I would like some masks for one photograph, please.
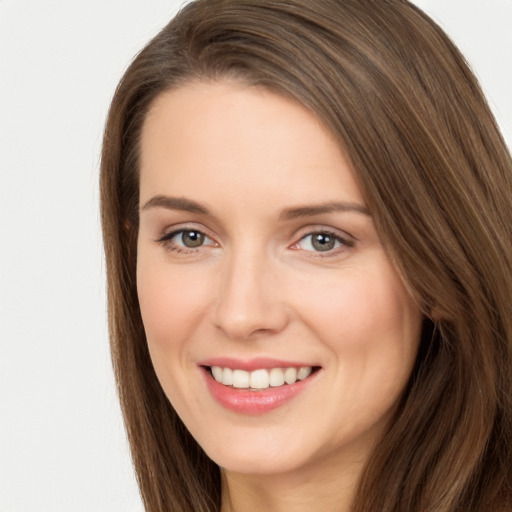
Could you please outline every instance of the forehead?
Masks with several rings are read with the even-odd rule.
[[[226,82],[200,82],[163,93],[156,99],[146,117],[142,131],[140,163],[141,179],[141,198],[160,193],[202,194],[214,188],[217,192],[221,189],[241,197],[249,193],[265,194],[279,201],[284,192],[301,200],[309,195],[316,200],[348,200],[362,202],[361,194],[349,162],[334,138],[313,114],[296,102],[261,88]]]

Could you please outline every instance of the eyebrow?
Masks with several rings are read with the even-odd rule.
[[[342,212],[353,212],[362,214],[366,216],[370,216],[370,212],[366,207],[356,203],[346,202],[328,202],[317,205],[303,206],[286,209],[279,216],[280,220],[290,220],[302,217],[309,217],[327,213]]]
[[[159,207],[172,210],[184,211],[192,213],[207,215],[211,212],[206,207],[195,201],[189,199],[173,197],[161,195],[157,195],[148,200],[140,210],[143,211],[153,208]]]
[[[346,202],[329,202],[316,205],[308,205],[289,208],[283,210],[279,216],[279,220],[291,220],[302,217],[310,217],[327,213],[342,212],[355,212],[366,216],[370,216],[370,212],[366,207],[356,203]],[[157,195],[148,200],[141,208],[142,211],[160,207],[171,210],[184,211],[191,213],[206,215],[210,215],[209,209],[205,206],[193,200],[180,197],[174,197],[162,195]]]

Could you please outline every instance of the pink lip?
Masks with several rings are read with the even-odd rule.
[[[264,359],[251,360],[242,365],[240,361],[222,358],[223,359],[212,359],[204,363],[202,368],[207,387],[212,396],[220,405],[229,410],[246,415],[256,415],[266,413],[286,404],[312,384],[318,372],[304,380],[298,381],[294,384],[254,391],[226,386],[216,381],[211,375],[209,369],[203,366],[217,366],[242,369],[249,371],[262,368],[287,367],[299,367],[308,365]]]

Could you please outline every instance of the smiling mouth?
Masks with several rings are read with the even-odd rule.
[[[261,391],[270,388],[278,388],[284,386],[291,385],[306,379],[320,368],[318,367],[309,366],[265,369],[264,368],[251,371],[218,366],[212,366],[207,368],[214,379],[219,383],[234,388],[252,391]]]

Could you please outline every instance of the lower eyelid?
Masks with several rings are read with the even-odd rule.
[[[166,248],[166,250],[183,253],[192,253],[202,249],[202,248],[215,246],[218,244],[213,239],[204,232],[204,230],[187,227],[186,226],[179,229],[175,229],[161,235],[155,241]],[[204,236],[204,240],[202,244],[195,247],[189,247],[172,241],[172,239],[181,234],[182,234],[188,231],[200,233]]]
[[[204,230],[199,229],[189,226],[185,226],[178,229],[173,229],[170,231],[164,232],[156,238],[155,242],[160,244],[166,246],[168,250],[185,253],[190,252],[195,252],[205,247],[218,246],[214,239],[207,235]],[[327,235],[335,240],[335,247],[323,251],[312,248],[303,250],[307,252],[313,253],[317,256],[328,256],[344,248],[349,249],[355,245],[355,241],[351,238],[325,229],[320,229],[308,232],[304,234],[294,243],[289,248],[300,249],[299,245],[306,239],[319,234]],[[200,233],[204,236],[204,242],[200,245],[196,247],[188,247],[172,241],[173,238],[188,231]]]

